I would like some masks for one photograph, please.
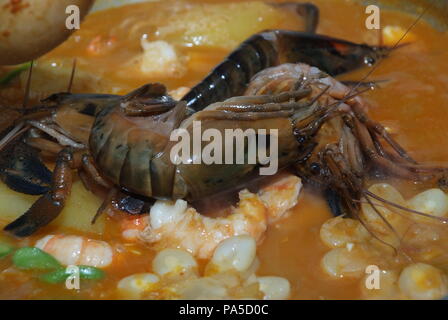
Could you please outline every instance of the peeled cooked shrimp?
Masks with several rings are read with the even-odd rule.
[[[213,218],[202,215],[193,208],[188,208],[185,200],[178,200],[174,203],[167,201],[157,201],[152,208],[149,217],[146,217],[146,226],[141,225],[144,218],[140,218],[134,229],[128,220],[125,225],[124,235],[137,235],[143,241],[154,244],[160,248],[180,248],[188,251],[198,258],[210,258],[218,244],[222,241],[233,236],[242,235],[250,235],[258,242],[262,240],[269,225],[284,216],[288,210],[295,206],[302,186],[300,178],[293,175],[286,175],[274,183],[260,190],[258,194],[253,194],[246,190],[241,191],[239,195],[240,201],[237,207],[232,209],[232,213],[225,217]]]
[[[48,235],[36,242],[35,247],[36,247],[52,255],[60,262],[65,265],[84,265],[102,268],[111,265],[113,258],[113,251],[111,246],[107,243],[103,241],[89,239],[85,237],[70,235]]]

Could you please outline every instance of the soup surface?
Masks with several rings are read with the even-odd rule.
[[[123,94],[148,82],[162,82],[173,92],[183,92],[199,81],[218,63],[245,38],[264,29],[284,29],[301,30],[303,23],[294,13],[270,8],[263,4],[237,1],[230,5],[226,0],[206,1],[142,3],[91,13],[83,23],[81,30],[72,35],[67,42],[37,61],[32,84],[32,99],[36,100],[49,94],[66,90],[73,58],[77,58],[77,70],[73,88],[73,92],[94,92]],[[411,43],[392,52],[375,71],[369,80],[387,80],[380,83],[380,88],[363,94],[370,106],[369,115],[385,125],[404,148],[418,161],[445,162],[448,158],[448,93],[447,34],[436,30],[421,19],[406,38]],[[156,248],[141,242],[127,241],[122,238],[120,226],[113,218],[103,216],[92,227],[89,220],[101,203],[100,198],[85,190],[81,182],[77,180],[63,216],[31,237],[19,241],[2,232],[0,239],[16,247],[33,246],[37,240],[49,234],[81,235],[93,239],[103,240],[119,249],[113,264],[105,268],[106,276],[101,280],[82,281],[81,290],[68,290],[63,283],[51,284],[42,281],[32,272],[14,269],[11,255],[0,259],[0,298],[13,299],[112,299],[121,297],[117,292],[117,282],[129,275],[154,271],[151,262],[157,252]],[[372,298],[362,289],[364,272],[355,276],[337,272],[332,276],[322,265],[323,258],[331,249],[321,239],[321,226],[332,217],[325,200],[305,187],[299,197],[298,203],[288,215],[269,227],[257,250],[260,265],[257,276],[274,275],[289,279],[292,299],[353,299]],[[366,8],[351,1],[310,0],[320,8],[321,16],[318,33],[356,42],[378,44],[379,32],[365,28]],[[389,248],[382,248],[389,269],[399,274],[406,265],[419,262],[435,265],[444,275],[448,270],[447,231],[436,222],[437,240],[430,242],[439,253],[428,258],[418,254],[410,255],[410,261],[396,261],[395,253]],[[2,184],[0,188],[0,224],[5,225],[25,211],[37,197],[15,193]],[[178,59],[164,72],[150,66],[145,69],[142,53],[142,45],[145,41],[152,44],[162,41],[174,47]],[[414,22],[415,17],[398,12],[381,10],[381,21],[384,41],[393,43],[398,37],[384,32],[394,30],[400,34]],[[0,96],[4,102],[20,105],[26,75],[22,73],[22,77],[0,91]],[[386,182],[398,188],[404,198],[409,199],[432,186],[391,180]],[[344,80],[361,80],[369,70],[365,69],[342,76]],[[410,298],[402,293],[390,294],[387,298]],[[203,269],[208,259],[199,259],[199,270]],[[207,21],[206,16],[215,17],[214,24]]]

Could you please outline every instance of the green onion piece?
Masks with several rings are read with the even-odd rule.
[[[15,248],[11,245],[6,243],[0,242],[0,258],[2,258],[10,254],[14,249]]]
[[[14,265],[21,269],[28,270],[48,270],[60,268],[61,264],[52,256],[38,248],[32,247],[25,247],[19,249],[14,253],[13,257],[13,261]]]
[[[45,282],[54,284],[64,282],[72,273],[65,268],[58,268],[58,269],[49,273],[44,274],[40,276],[40,280]],[[86,266],[79,266],[79,275],[80,279],[99,280],[104,278],[105,274],[102,270],[94,267]]]
[[[30,68],[31,66],[31,62],[30,62],[23,64],[14,69],[9,72],[4,76],[1,78],[0,79],[0,86],[4,86],[9,84],[12,80],[18,76],[24,71]]]
[[[65,281],[69,275],[70,274],[66,273],[66,269],[64,268],[60,268],[56,270],[49,273],[44,274],[39,277],[39,279],[45,282],[53,284],[60,283]]]
[[[98,268],[89,266],[81,266],[83,265],[79,266],[80,276],[81,279],[84,279],[99,280],[105,277],[105,272]]]

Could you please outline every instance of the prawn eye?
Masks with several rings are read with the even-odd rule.
[[[371,66],[375,64],[376,60],[375,58],[369,55],[368,55],[364,57],[364,63],[368,65],[369,66]]]
[[[315,162],[310,165],[310,169],[311,173],[315,174],[313,175],[318,175],[320,173],[321,169],[321,167],[319,163],[318,163]]]
[[[438,184],[440,189],[444,190],[445,192],[448,191],[448,177],[441,177],[443,178],[439,179]]]

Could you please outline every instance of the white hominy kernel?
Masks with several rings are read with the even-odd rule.
[[[376,205],[376,210],[368,203],[363,203],[362,207],[363,209],[363,214],[367,222],[384,224],[382,218],[378,215],[377,210],[385,218],[391,221],[391,223],[395,222],[394,219],[398,219],[400,216],[394,212],[399,212],[399,209],[396,208],[380,201],[372,198],[370,198],[371,202]],[[406,207],[406,202],[400,192],[396,188],[389,184],[382,183],[372,185],[369,189],[370,192],[383,199],[401,206]]]
[[[395,247],[400,245],[400,238],[404,237],[409,228],[413,223],[412,219],[408,219],[408,215],[404,214],[404,211],[391,204],[393,204],[406,208],[407,204],[400,192],[390,184],[382,183],[372,185],[369,189],[370,192],[386,201],[382,201],[369,197],[370,203],[366,201],[362,206],[361,218],[368,227],[371,232],[382,240]],[[374,207],[371,206],[372,203]]]
[[[433,299],[440,299],[448,294],[448,289],[446,276],[442,272],[442,271],[430,265],[422,263],[408,265],[401,273],[399,279],[399,286],[403,294],[412,299],[426,300]]]
[[[206,277],[185,281],[178,290],[181,299],[194,300],[222,299],[228,298],[228,293],[226,288],[218,280]]]
[[[325,254],[321,261],[321,265],[325,273],[335,278],[352,277],[358,278],[362,276],[365,272],[365,268],[368,264],[364,253],[362,248],[357,247],[350,251],[345,248],[337,248],[331,250]]]
[[[370,236],[367,230],[363,227],[359,221],[353,219],[347,218],[343,218],[342,216],[338,216],[330,219],[325,222],[322,226],[320,230],[320,237],[324,244],[331,248],[344,247],[351,243],[363,242]]]
[[[411,209],[428,214],[439,217],[445,216],[448,212],[448,197],[442,190],[438,189],[429,189],[417,195],[408,201],[408,204]]]
[[[264,294],[264,300],[282,300],[290,298],[290,292],[291,290],[289,281],[285,278],[272,276],[268,276],[264,277],[259,277],[258,280],[260,289]]]
[[[256,243],[254,239],[247,235],[242,235],[229,238],[221,242],[216,249],[210,262],[208,268],[210,270],[214,270],[217,272],[222,272],[230,270],[234,270],[240,272],[246,271],[252,264],[255,258],[256,252]]]
[[[150,273],[143,273],[131,275],[122,279],[118,282],[117,289],[120,296],[125,299],[137,299],[141,298],[142,294],[146,292],[150,291],[156,288],[157,283],[159,282],[159,278],[155,275]]]
[[[197,263],[191,254],[183,250],[179,249],[164,249],[156,255],[152,263],[153,271],[162,276],[167,275],[178,275],[189,274],[192,272],[197,273]]]
[[[371,275],[367,275],[362,279],[360,283],[361,287],[361,291],[363,295],[363,298],[372,300],[396,299],[400,298],[400,292],[398,286],[398,278],[399,274],[395,271],[387,270],[381,270],[379,273],[379,278],[378,280],[379,288],[368,288],[366,282]]]

